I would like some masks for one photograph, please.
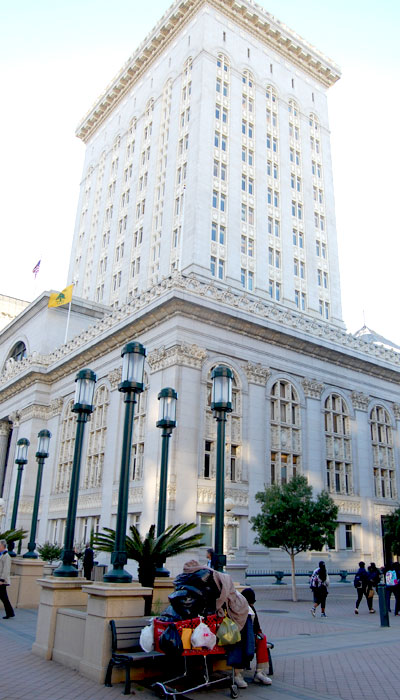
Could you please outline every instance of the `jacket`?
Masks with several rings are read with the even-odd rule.
[[[0,578],[4,581],[0,581],[0,585],[5,583],[5,585],[10,585],[11,560],[10,556],[9,556],[8,552],[4,552],[0,557]]]

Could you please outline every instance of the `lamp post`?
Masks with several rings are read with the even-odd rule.
[[[132,576],[123,568],[127,562],[126,543],[126,536],[128,509],[129,483],[129,473],[131,457],[134,407],[137,400],[135,396],[143,391],[144,387],[143,383],[144,365],[147,350],[140,343],[131,342],[125,345],[121,353],[123,359],[122,380],[118,388],[124,394],[125,410],[123,439],[120,476],[117,517],[114,550],[111,556],[112,569],[104,575],[103,580],[110,583],[128,583],[132,582]]]
[[[226,564],[226,557],[223,553],[224,521],[224,502],[225,480],[225,433],[226,413],[232,411],[232,385],[233,373],[231,369],[225,366],[221,365],[214,368],[211,375],[212,383],[212,391],[211,408],[217,421],[217,443],[216,466],[216,496],[215,519],[215,542],[214,546],[215,558],[215,569],[221,572]]]
[[[177,392],[171,388],[163,388],[158,395],[159,405],[159,419],[155,425],[162,429],[162,448],[160,478],[159,497],[157,527],[157,537],[161,535],[165,530],[168,471],[169,437],[170,439],[173,430],[176,426],[176,412]],[[169,576],[169,571],[164,568],[165,559],[157,563],[156,576],[166,577]]]
[[[97,380],[96,375],[91,369],[84,369],[79,371],[76,377],[76,386],[75,401],[71,411],[77,413],[77,423],[73,463],[71,477],[69,500],[65,533],[64,546],[62,554],[62,562],[57,569],[54,570],[53,575],[60,577],[78,577],[78,570],[73,566],[74,556],[74,537],[78,495],[81,463],[84,428],[89,416],[93,411],[93,401],[95,386]]]
[[[11,521],[10,529],[14,531],[16,524],[20,494],[21,484],[24,465],[27,464],[27,452],[31,442],[25,438],[20,438],[17,442],[17,455],[15,461],[18,466],[16,483],[13,507]],[[16,555],[14,551],[14,542],[9,543],[9,552],[10,556],[15,557]]]
[[[45,460],[49,455],[49,446],[51,434],[47,429],[43,429],[38,434],[38,443],[36,455],[35,454],[38,465],[37,478],[35,494],[32,517],[30,539],[28,545],[28,551],[23,556],[23,558],[28,558],[37,559],[38,555],[35,550],[36,548],[36,544],[35,540],[36,534],[39,505],[41,489],[43,469]]]

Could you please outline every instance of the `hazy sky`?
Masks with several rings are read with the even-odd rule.
[[[0,70],[3,106],[0,112],[1,158],[0,187],[2,252],[0,293],[31,300],[44,289],[61,289],[65,286],[85,148],[74,134],[77,124],[111,79],[170,5],[169,0],[152,0],[145,6],[137,0],[0,0]],[[399,275],[400,229],[397,209],[400,160],[399,132],[400,3],[391,0],[300,0],[263,0],[259,3],[341,66],[343,77],[329,92],[330,119],[344,319],[350,332],[363,326],[363,312],[368,325],[400,345],[400,314],[397,310]],[[41,256],[43,265],[34,286],[32,269]]]

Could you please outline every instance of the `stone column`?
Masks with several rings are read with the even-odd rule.
[[[3,493],[3,487],[5,475],[6,463],[8,448],[9,435],[11,427],[9,421],[3,419],[0,423],[0,497]]]
[[[323,455],[325,450],[322,441],[324,437],[323,424],[321,418],[321,396],[324,385],[314,379],[304,378],[302,382],[306,402],[305,411],[302,416],[302,419],[305,414],[306,429],[304,432],[304,437],[302,465],[302,471],[308,475],[309,479],[309,483],[318,494],[325,486],[325,475]]]
[[[104,682],[105,674],[111,654],[111,632],[109,623],[111,619],[117,620],[127,618],[140,617],[144,616],[145,597],[151,596],[152,588],[145,588],[136,583],[128,584],[118,584],[96,583],[83,588],[82,594],[88,594],[83,657],[79,669],[82,674],[100,683]]]
[[[87,602],[87,590],[83,591],[83,586],[87,587],[88,581],[84,578],[62,578],[50,577],[37,580],[41,588],[36,633],[36,638],[32,648],[33,653],[48,660],[52,659],[53,650],[56,627],[57,612],[59,608],[63,607],[86,606]]]

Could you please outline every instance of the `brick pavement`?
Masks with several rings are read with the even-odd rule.
[[[251,696],[251,700],[354,700],[374,700],[378,697],[400,698],[400,618],[389,617],[392,625],[388,630],[380,628],[379,614],[369,616],[365,601],[360,607],[360,614],[356,617],[354,613],[355,594],[352,585],[333,585],[327,603],[328,619],[312,618],[310,613],[311,597],[307,586],[299,587],[300,601],[296,604],[290,601],[290,586],[254,587],[257,593],[257,607],[260,612],[261,623],[269,638],[275,642],[273,686],[263,687],[253,684],[241,692],[241,697]],[[0,700],[25,700],[33,698],[44,700],[108,700],[121,697],[122,685],[117,685],[110,689],[101,686],[54,662],[47,662],[31,654],[30,649],[35,635],[36,611],[18,609],[16,618],[7,621],[0,619],[0,642],[2,669],[0,676]],[[229,698],[229,688],[189,694],[192,700]],[[133,685],[140,700],[155,700],[152,692]]]

